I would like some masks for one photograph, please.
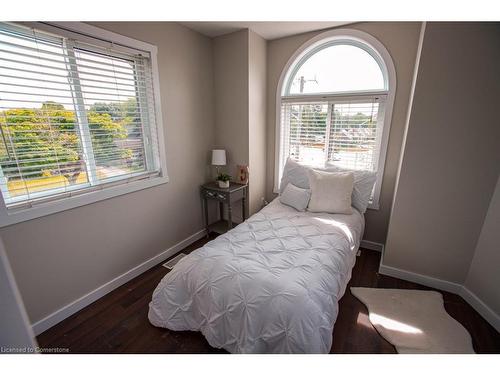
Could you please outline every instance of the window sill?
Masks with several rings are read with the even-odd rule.
[[[74,196],[63,198],[59,200],[39,204],[30,208],[9,211],[3,204],[0,213],[0,228],[45,216],[78,207],[90,204],[122,195],[142,190],[167,183],[169,181],[168,176],[161,176],[149,179],[134,181],[121,185],[107,187],[101,190],[93,191]]]

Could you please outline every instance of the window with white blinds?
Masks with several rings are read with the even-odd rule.
[[[284,138],[282,144],[284,158],[291,158],[305,165],[323,166],[327,164],[336,165],[347,169],[376,171],[378,166],[378,159],[380,152],[382,130],[380,116],[383,118],[384,103],[385,97],[375,97],[371,98],[332,101],[302,102],[284,100],[281,109],[281,119]]]
[[[6,209],[27,209],[38,204],[164,175],[160,152],[151,53],[96,39],[96,44],[87,36],[79,38],[77,32],[67,36],[9,23],[0,23],[0,186]]]
[[[290,158],[303,164],[322,167],[332,165],[348,169],[377,172],[377,179],[372,196],[371,207],[377,208],[382,180],[395,85],[395,72],[390,56],[381,43],[369,35],[355,30],[337,30],[327,32],[312,39],[296,52],[297,58],[289,64],[282,74],[278,88],[280,95],[277,100],[278,126],[275,178],[275,192],[278,188],[284,164]]]

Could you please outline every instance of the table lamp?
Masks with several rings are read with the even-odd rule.
[[[212,165],[216,167],[217,174],[218,176],[220,172],[219,169],[220,166],[225,166],[226,164],[226,151],[221,149],[214,149],[216,150],[212,150]]]

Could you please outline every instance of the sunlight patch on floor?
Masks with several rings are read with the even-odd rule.
[[[373,325],[379,325],[383,327],[388,330],[396,331],[413,334],[420,334],[424,333],[420,329],[405,323],[374,313],[370,313],[369,316],[367,314],[360,312],[357,318],[357,323],[364,326],[373,328]]]
[[[422,334],[422,330],[408,324],[380,315],[374,313],[370,313],[369,316],[370,321],[375,325],[379,325],[383,327],[388,330],[403,332],[405,333]]]

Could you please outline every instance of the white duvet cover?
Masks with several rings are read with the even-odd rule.
[[[229,232],[216,238],[184,258],[162,280],[154,291],[148,316],[153,325],[179,331],[184,330],[201,331],[211,346],[225,349],[233,353],[329,353],[332,342],[332,331],[338,312],[338,301],[342,296],[349,281],[364,228],[364,218],[356,209],[352,215],[299,212],[275,199],[272,203]]]

